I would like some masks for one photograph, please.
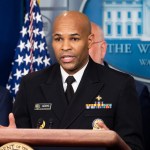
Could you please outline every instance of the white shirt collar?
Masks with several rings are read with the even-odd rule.
[[[72,76],[74,77],[76,81],[72,84],[74,91],[76,91],[78,86],[80,82],[84,72],[87,66],[89,61],[86,63],[87,64]],[[66,78],[70,75],[60,66],[61,73],[63,86],[64,88],[64,92],[66,89],[66,87],[67,85],[65,81],[66,81]]]

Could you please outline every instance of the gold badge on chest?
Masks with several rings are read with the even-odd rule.
[[[112,104],[111,103],[105,104],[101,96],[99,95],[95,98],[95,102],[93,104],[91,103],[92,104],[87,104],[85,105],[86,109],[111,109],[112,108]]]

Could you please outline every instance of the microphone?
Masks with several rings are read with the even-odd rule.
[[[43,129],[45,126],[45,121],[41,118],[39,118],[37,124],[37,128],[39,129]]]
[[[53,119],[51,117],[49,120],[49,129],[51,129],[53,125]]]

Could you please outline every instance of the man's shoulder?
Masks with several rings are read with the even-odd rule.
[[[117,79],[132,78],[133,80],[133,77],[127,73],[124,72],[113,68],[112,67],[104,66],[101,65],[100,70],[103,70],[103,72],[106,78],[107,77],[111,79],[116,79],[117,77]]]
[[[11,99],[11,97],[9,91],[4,87],[0,86],[0,101],[5,101],[6,103],[10,101]]]
[[[135,80],[136,89],[139,96],[142,96],[143,94],[149,96],[149,91],[147,86],[143,83],[139,81],[137,81]]]
[[[59,65],[58,64],[54,64],[50,66],[38,71],[36,71],[32,73],[30,73],[26,75],[21,79],[24,80],[33,81],[37,82],[39,80],[47,79],[49,76],[50,75],[57,71],[59,67]]]
[[[7,89],[2,86],[0,86],[0,94],[2,91],[2,93],[7,91]]]
[[[5,87],[1,86],[0,87],[0,98],[1,96],[2,95],[9,94],[9,92]]]
[[[97,73],[99,80],[100,80],[105,83],[109,84],[113,84],[116,85],[116,83],[119,84],[124,83],[128,80],[132,81],[133,80],[134,80],[132,76],[126,73],[115,69],[109,66],[105,66],[100,64],[95,63],[93,60],[90,60],[89,65],[89,72],[92,72],[92,75],[94,72],[95,76]]]

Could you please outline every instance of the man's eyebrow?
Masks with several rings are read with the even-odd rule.
[[[72,33],[74,34],[70,34],[70,36],[81,36],[77,33]]]
[[[55,33],[51,34],[54,36],[61,36],[61,34]]]
[[[57,33],[53,33],[52,36],[62,36],[62,34]],[[68,36],[81,36],[77,33],[73,33]]]

